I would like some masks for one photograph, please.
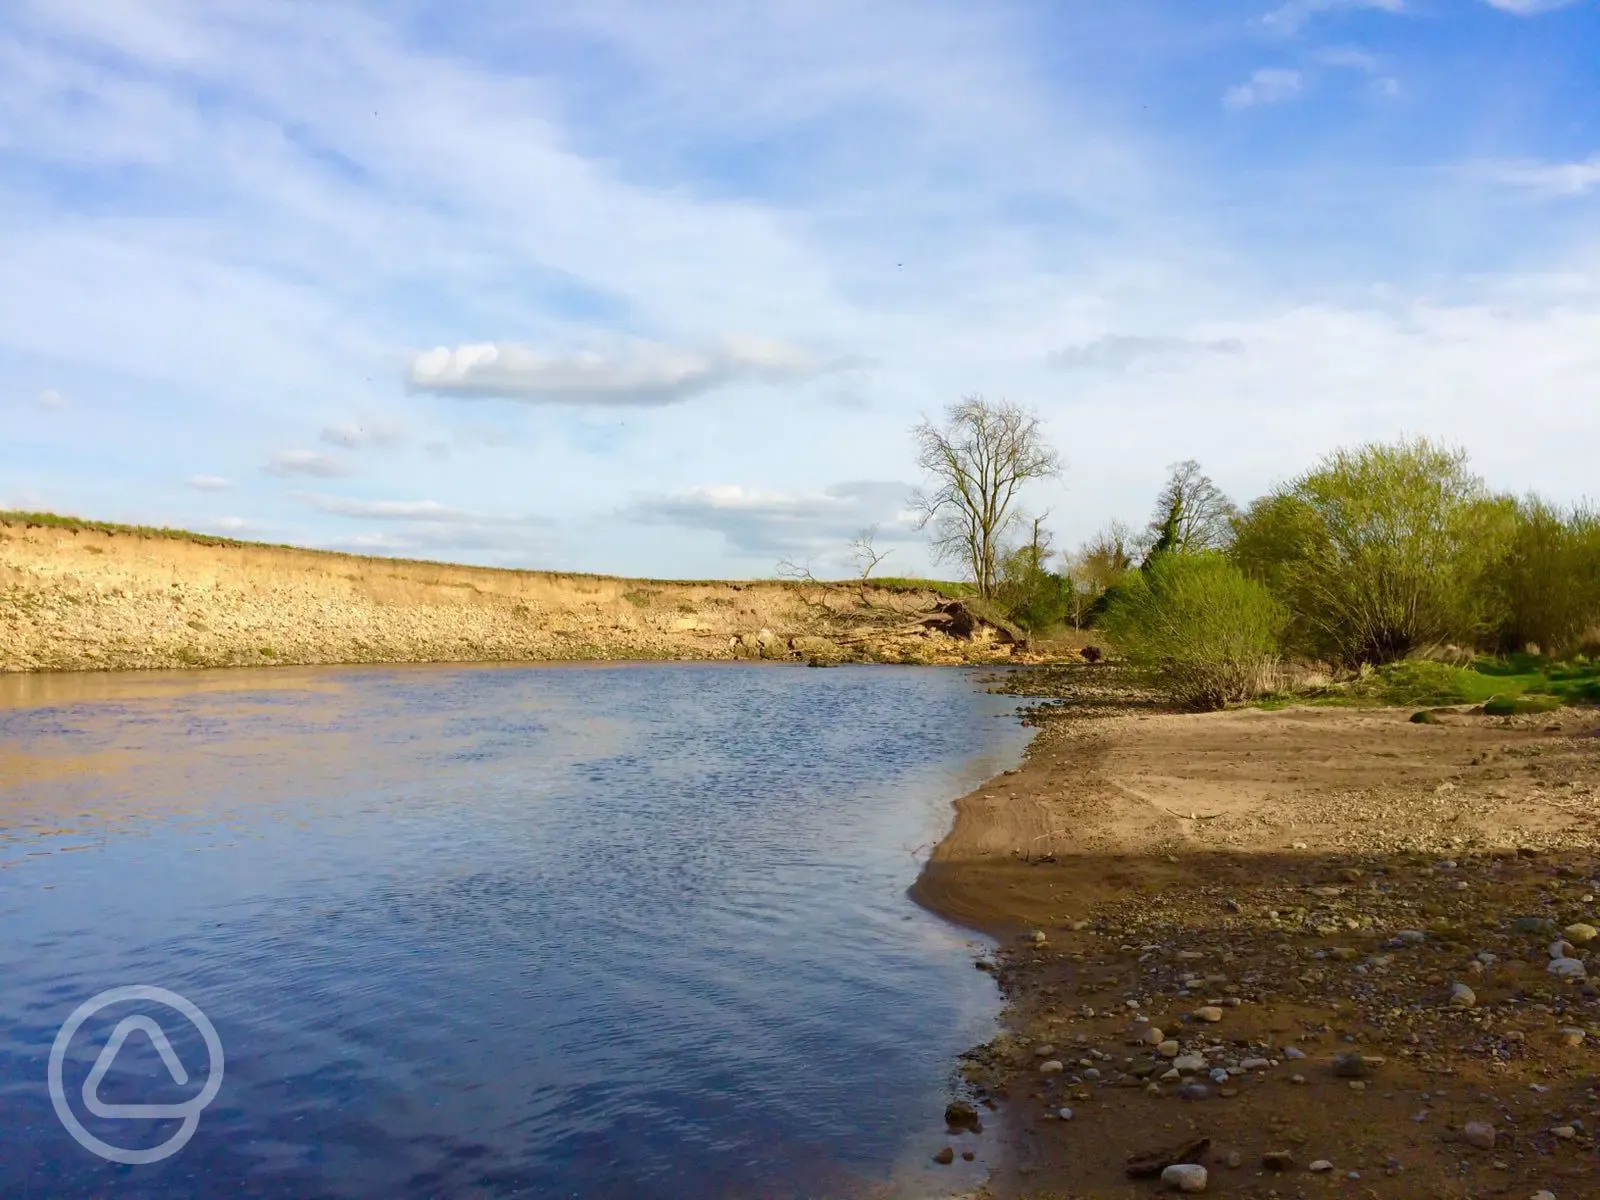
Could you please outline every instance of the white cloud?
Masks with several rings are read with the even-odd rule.
[[[423,520],[437,522],[481,521],[486,519],[469,511],[444,505],[434,500],[364,500],[320,494],[302,494],[318,511],[332,515],[364,519],[387,520]]]
[[[382,418],[365,418],[360,420],[330,423],[322,428],[320,438],[325,443],[348,449],[357,449],[367,446],[390,447],[398,445],[405,441],[406,435],[404,427],[398,422]]]
[[[1349,69],[1371,74],[1377,71],[1379,64],[1377,57],[1367,51],[1352,47],[1331,47],[1317,51],[1313,56],[1314,60],[1321,65],[1337,68]]]
[[[1536,15],[1567,7],[1580,1],[1578,0],[1485,0],[1491,7],[1520,16]]]
[[[1050,355],[1050,364],[1063,369],[1130,371],[1148,367],[1175,367],[1195,355],[1240,353],[1244,348],[1243,342],[1236,338],[1194,339],[1170,336],[1128,335],[1105,335],[1091,341],[1067,347]]]
[[[186,481],[189,487],[204,492],[215,492],[229,489],[234,486],[233,482],[225,477],[209,474],[192,475]]]
[[[1396,13],[1406,10],[1404,0],[1290,0],[1279,7],[1263,15],[1260,19],[1261,24],[1274,32],[1289,36],[1296,34],[1312,19],[1319,15],[1341,10],[1362,9]]]
[[[301,448],[295,448],[272,454],[262,469],[265,473],[281,477],[304,476],[330,478],[348,475],[353,472],[348,464],[328,454]]]
[[[695,351],[639,341],[608,352],[588,351],[565,355],[546,354],[510,342],[440,347],[414,356],[406,378],[411,389],[449,395],[508,397],[527,401],[584,405],[647,406],[669,404],[736,381],[749,380],[772,383],[807,379],[849,363],[827,362],[807,352],[771,339],[731,338],[712,351]]]
[[[1282,102],[1298,96],[1303,91],[1303,79],[1300,71],[1284,68],[1262,68],[1253,72],[1248,82],[1232,86],[1224,93],[1223,102],[1226,107],[1236,110],[1258,105]]]
[[[1386,76],[1372,80],[1370,86],[1373,93],[1381,97],[1390,98],[1399,96],[1402,90],[1400,82],[1396,77]]]
[[[885,542],[915,538],[915,520],[905,506],[913,488],[910,484],[885,481],[843,482],[816,493],[793,493],[731,485],[698,486],[679,493],[642,499],[631,504],[624,514],[632,520],[721,533],[734,550],[748,555],[792,553],[842,557],[850,540],[868,526],[878,526],[878,540]]]
[[[65,407],[67,402],[65,397],[58,391],[53,389],[45,389],[39,393],[36,399],[36,404],[40,407],[46,409],[60,409]]]
[[[1492,182],[1548,197],[1563,197],[1578,196],[1600,186],[1600,152],[1583,161],[1555,163],[1526,160],[1480,164],[1476,169],[1477,173]]]

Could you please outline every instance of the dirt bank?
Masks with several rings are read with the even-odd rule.
[[[1114,671],[1080,668],[1053,673],[1068,706],[1047,718],[1024,766],[967,796],[914,891],[923,904],[1002,939],[992,968],[1008,1001],[1006,1035],[971,1055],[965,1070],[981,1102],[1002,1111],[987,1130],[931,1140],[928,1153],[985,1138],[1006,1143],[991,1189],[996,1196],[1137,1197],[1161,1192],[1160,1178],[1129,1176],[1129,1157],[1197,1161],[1208,1168],[1207,1195],[1264,1197],[1530,1197],[1545,1188],[1560,1200],[1600,1198],[1600,940],[1583,941],[1600,919],[1600,715],[1591,709],[1534,718],[1492,718],[1462,710],[1416,725],[1408,712],[1316,709],[1175,716],[1116,685]],[[1552,948],[1578,964],[1550,970]]]
[[[933,590],[767,582],[666,582],[436,564],[231,542],[39,524],[0,514],[0,671],[143,669],[288,664],[766,657],[821,661],[962,662],[1009,661],[1014,651],[1008,631],[978,620]]]

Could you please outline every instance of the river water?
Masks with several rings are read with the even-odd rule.
[[[628,666],[331,668],[125,676],[0,677],[0,1195],[7,1197],[651,1197],[936,1195],[972,1181],[981,1165],[931,1166],[958,1051],[989,1035],[997,1006],[992,981],[972,968],[973,939],[917,909],[905,896],[922,856],[950,822],[949,800],[1017,761],[1026,741],[1010,699],[987,694],[977,673],[927,668],[661,664]],[[86,1018],[60,1054],[59,1094],[85,1134],[121,1151],[182,1146],[159,1163],[107,1163],[71,1137],[49,1095],[51,1047],[70,1013],[105,990],[130,984],[166,988],[195,1005],[215,1029],[223,1082],[184,1144],[185,1110],[97,1117],[85,1105],[175,1105],[201,1098],[214,1063],[196,1023],[150,997],[112,1002]],[[142,1014],[159,1027],[186,1079],[176,1079],[154,1035],[124,1020]],[[84,1088],[115,1031],[128,1037],[93,1088]]]

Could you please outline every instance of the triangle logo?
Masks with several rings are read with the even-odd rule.
[[[98,1090],[128,1037],[135,1031],[144,1033],[152,1044],[175,1084],[183,1085],[189,1082],[188,1072],[178,1058],[161,1026],[148,1016],[132,1015],[119,1022],[99,1054],[83,1086],[84,1106],[94,1115],[106,1118],[152,1119],[185,1115],[188,1106],[184,1104],[108,1104],[100,1100]]]

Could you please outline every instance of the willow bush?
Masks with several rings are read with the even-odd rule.
[[[1264,585],[1247,576],[1218,551],[1197,553],[1162,553],[1154,556],[1115,591],[1099,624],[1131,663],[1154,674],[1163,688],[1177,701],[1195,708],[1214,709],[1270,690],[1286,614]]]

